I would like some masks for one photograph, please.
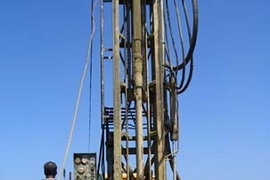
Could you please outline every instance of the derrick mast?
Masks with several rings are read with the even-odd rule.
[[[180,3],[184,10],[181,15],[177,10],[172,24],[172,16],[169,9],[176,6],[170,0],[100,0],[100,31],[101,57],[101,119],[102,135],[98,166],[98,170],[104,178],[111,180],[121,180],[124,174],[126,179],[151,180],[166,180],[168,176],[167,164],[171,165],[171,174],[175,180],[180,178],[176,171],[175,152],[176,154],[179,134],[178,95],[185,90],[191,80],[193,61],[193,51],[195,46],[197,33],[197,4],[195,0],[189,2],[188,7],[192,8],[191,13],[186,12],[185,1]],[[174,37],[173,26],[177,27],[179,42],[177,46]],[[183,16],[188,30],[182,31],[180,16]],[[190,64],[188,79],[185,80],[186,71],[185,67]],[[188,15],[191,15],[193,25],[189,24]],[[187,39],[182,37],[186,31]],[[174,49],[173,53],[169,49]],[[181,70],[185,72],[179,74]]]

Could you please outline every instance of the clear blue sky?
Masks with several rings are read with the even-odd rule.
[[[180,97],[181,107],[181,151],[178,156],[178,168],[183,180],[237,180],[241,179],[250,180],[270,180],[270,84],[270,49],[270,25],[269,21],[270,13],[270,2],[266,0],[226,0],[199,1],[200,22],[198,42],[195,53],[195,71],[193,80],[188,90]],[[48,160],[56,161],[60,168],[64,154],[71,123],[79,82],[85,59],[90,28],[89,7],[90,1],[52,0],[41,1],[27,0],[0,1],[0,81],[1,85],[0,102],[0,150],[1,168],[0,179],[7,180],[19,179],[24,180],[43,178],[43,164]],[[72,153],[87,151],[88,147],[88,79],[84,88],[76,126],[67,165],[67,171],[72,170]],[[98,151],[100,135],[99,93],[98,68],[94,68],[93,101],[91,140],[91,151]],[[99,53],[95,53],[94,67],[98,65]],[[98,46],[93,49],[98,52]]]

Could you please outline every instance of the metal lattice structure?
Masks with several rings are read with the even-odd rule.
[[[179,139],[179,122],[178,95],[186,89],[191,80],[193,67],[193,53],[196,42],[198,22],[197,1],[193,0],[187,2],[183,0],[179,2],[171,0],[100,0],[100,8],[101,80],[101,119],[102,135],[98,168],[104,178],[111,180],[121,180],[123,173],[127,174],[127,179],[150,180],[154,178],[158,180],[167,180],[167,163],[171,166],[173,178],[180,179],[176,169],[175,155],[178,151],[177,146]],[[172,10],[173,7],[178,9]]]

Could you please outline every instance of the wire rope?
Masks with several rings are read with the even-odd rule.
[[[69,135],[65,153],[60,171],[57,180],[60,180],[62,176],[62,175],[66,162],[70,147],[74,130],[77,119],[78,110],[80,102],[81,96],[82,91],[88,67],[90,60],[93,41],[95,29],[94,16],[94,11],[91,12],[91,22],[93,22],[93,26],[91,32],[91,36],[90,34],[88,45],[87,54],[83,70],[79,86],[78,94],[77,95],[76,102],[73,115],[71,127]],[[94,9],[96,4],[97,0],[93,3],[94,0],[92,0],[92,1],[93,9],[91,8],[92,11]],[[91,63],[92,65],[92,62]]]
[[[176,12],[177,24],[178,32],[180,40],[182,55],[182,60],[184,60],[185,56],[185,52],[183,38],[183,34],[182,30],[181,21],[180,17],[178,4],[176,0],[174,0],[175,14]],[[177,64],[179,64],[178,61],[177,59]]]
[[[178,61],[179,58],[178,57],[177,49],[175,43],[174,37],[173,35],[171,22],[170,17],[170,13],[168,5],[168,0],[164,1],[166,2],[165,5],[166,10],[167,18],[169,29],[169,31],[171,39],[174,52],[176,57],[176,61]]]
[[[97,0],[92,0],[91,3],[91,34],[89,42],[90,44],[89,46],[90,50],[89,54],[90,62],[90,77],[89,92],[90,90],[89,99],[89,119],[88,142],[88,150],[90,153],[91,135],[91,125],[92,107],[92,86],[93,64],[93,41],[95,30],[95,19],[94,12],[97,2]]]

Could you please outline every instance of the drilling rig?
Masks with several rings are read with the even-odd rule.
[[[169,0],[100,0],[100,74],[101,104],[101,142],[98,157],[94,154],[74,154],[75,170],[84,157],[93,160],[92,165],[96,168],[89,166],[94,176],[80,177],[80,172],[75,172],[75,179],[97,179],[120,180],[125,179],[130,180],[134,179],[141,180],[165,180],[169,179],[180,180],[176,165],[177,164],[176,155],[179,150],[179,135],[180,131],[179,118],[179,107],[178,96],[186,90],[190,83],[193,71],[193,54],[197,38],[198,24],[198,8],[196,0],[185,1]]]

